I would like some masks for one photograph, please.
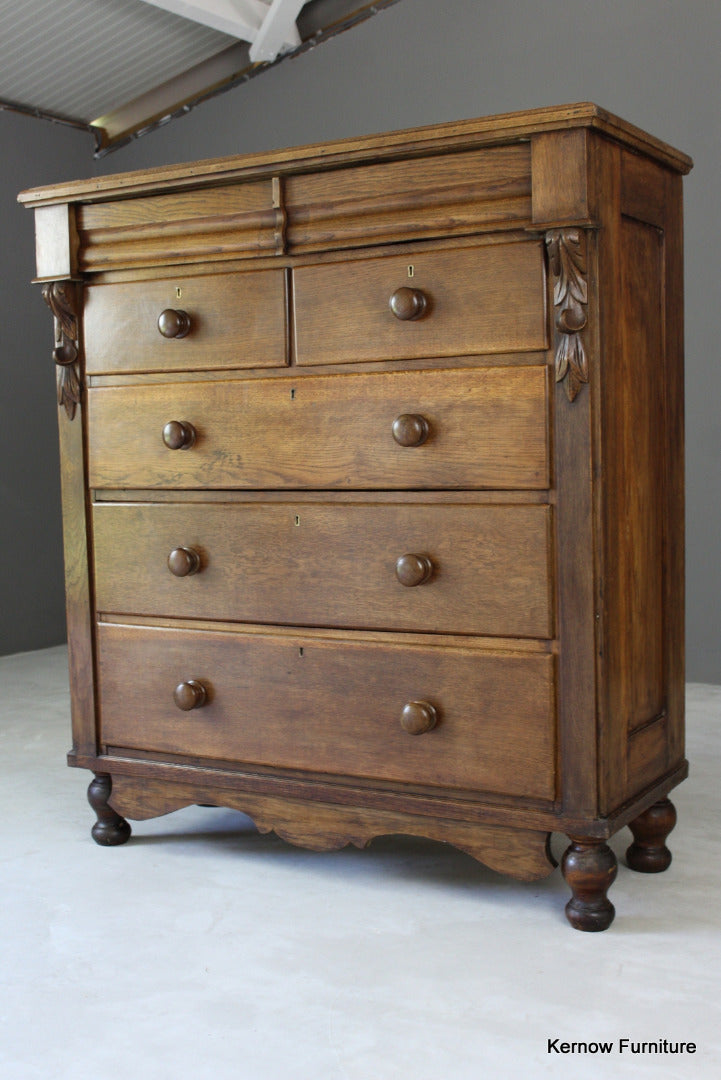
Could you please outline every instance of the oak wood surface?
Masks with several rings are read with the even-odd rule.
[[[548,483],[548,443],[546,405],[546,370],[540,367],[492,368],[474,370],[403,372],[307,378],[290,384],[285,380],[254,380],[89,389],[90,487],[205,488],[435,488],[545,488]],[[399,447],[392,437],[392,424],[400,414],[419,413],[427,419],[432,433],[421,447]],[[188,451],[168,451],[162,440],[163,427],[172,420],[191,423],[198,433],[194,446]]]
[[[280,770],[255,764],[250,767],[237,762],[203,760],[182,755],[163,754],[161,759],[155,752],[124,748],[105,750],[100,755],[70,755],[67,763],[72,766],[138,778],[141,783],[157,781],[214,787],[219,799],[237,793],[273,794],[280,798],[355,807],[396,810],[423,818],[437,819],[440,810],[448,821],[459,821],[541,831],[561,831],[570,836],[584,835],[588,838],[607,839],[673,790],[688,774],[687,763],[657,779],[654,784],[615,810],[607,817],[576,817],[562,812],[557,803],[518,796],[437,788],[416,784],[403,785],[378,779],[347,778],[305,770]],[[213,802],[208,798],[197,801]]]
[[[363,246],[402,239],[473,234],[488,228],[513,228],[530,222],[530,163],[527,143],[464,153],[351,168],[287,177],[285,194],[288,219],[288,247],[291,252],[325,250],[342,247]]]
[[[213,254],[236,257],[280,252],[277,235],[280,222],[280,210],[274,206],[271,182],[238,185],[206,191],[202,200],[185,193],[156,194],[146,198],[81,205],[78,215],[79,266],[85,271],[100,271],[119,267],[160,266],[177,261],[198,260]]]
[[[244,809],[291,841],[328,849],[393,830],[449,840],[497,868],[531,878],[549,870],[548,833],[566,830],[571,922],[581,929],[604,929],[614,914],[605,894],[616,864],[604,841],[625,823],[638,822],[640,861],[664,862],[652,809],[688,772],[683,756],[683,371],[681,179],[691,160],[595,106],[579,105],[87,181],[28,192],[21,199],[38,209],[38,267],[57,320],[65,319],[64,298],[86,293],[85,308],[55,343],[60,366],[75,748],[70,758],[108,779],[97,786],[100,811],[150,816],[196,800]],[[97,644],[101,687],[93,683]]]
[[[192,505],[95,505],[93,515],[97,607],[98,611],[320,626],[343,626],[545,638],[551,635],[550,584],[550,509],[542,506],[460,506],[347,504],[317,502],[296,504],[291,501],[280,504]],[[398,582],[397,559],[416,551],[427,554],[432,567],[429,581],[409,589]],[[176,577],[166,567],[170,552],[187,547],[199,553],[199,572]]]
[[[79,244],[76,226],[76,207],[62,203],[36,209],[35,220],[36,281],[48,281],[74,279],[78,277],[78,248]]]
[[[552,658],[543,655],[483,654],[451,646],[440,651],[429,646],[379,646],[350,639],[345,643],[251,635],[136,627],[103,624],[98,628],[102,742],[109,746],[136,746],[157,751],[335,773],[553,799],[555,786]],[[438,710],[439,722],[433,730],[416,738],[407,734],[399,723],[406,703],[426,700]],[[172,696],[177,684],[191,679],[201,682],[207,693],[207,704],[186,714],[177,709]]]
[[[537,241],[478,247],[459,251],[425,252],[413,258],[388,256],[349,263],[345,267],[332,264],[301,267],[294,271],[295,354],[298,365],[349,362],[422,356],[538,350],[547,345],[542,252]],[[388,304],[395,292],[406,285],[423,291],[428,306],[421,318],[401,322],[394,316]]]
[[[603,457],[603,581],[602,708],[604,737],[603,805],[606,810],[640,790],[683,759],[683,373],[680,186],[669,183],[668,173],[650,161],[639,165],[615,146],[604,148],[604,168],[613,178],[614,200],[606,202],[602,275],[606,368],[601,386],[602,422],[599,433]]]
[[[139,780],[123,774],[115,774],[110,802],[126,816],[136,820],[165,814],[189,805],[220,798],[218,805],[237,809],[250,816],[261,832],[273,832],[292,843],[318,851],[334,851],[350,844],[360,848],[366,847],[375,837],[393,834],[425,837],[452,844],[491,868],[524,881],[539,880],[552,872],[556,864],[549,847],[549,834],[543,831],[436,819],[421,819],[407,812],[364,807],[350,807],[331,803],[310,805],[305,802],[246,792],[218,792],[217,788],[199,781],[180,783],[143,778]]]
[[[92,755],[97,749],[92,584],[89,570],[88,501],[85,472],[84,437],[84,408],[82,402],[74,420],[70,420],[66,412],[61,409],[58,414],[61,472],[66,603],[73,752]],[[62,374],[58,371],[58,382]]]
[[[87,373],[157,371],[259,368],[287,364],[284,271],[278,270],[182,279],[164,278],[158,280],[108,285],[92,285],[87,288],[84,313]],[[158,319],[164,309],[182,309],[190,318],[190,329],[185,337],[168,339],[159,332]]]
[[[139,195],[152,191],[208,185],[277,174],[336,168],[358,160],[389,160],[470,149],[475,146],[522,141],[539,132],[575,128],[591,128],[654,158],[681,173],[687,173],[693,165],[689,157],[648,133],[592,103],[585,102],[560,106],[553,106],[392,132],[240,157],[226,157],[179,165],[172,165],[41,187],[22,193],[19,200],[30,206],[77,200],[92,202],[118,196]]]

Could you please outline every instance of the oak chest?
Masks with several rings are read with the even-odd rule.
[[[291,842],[326,850],[397,832],[448,841],[498,870],[529,881],[551,873],[550,833],[569,835],[563,870],[573,893],[566,914],[579,930],[604,930],[615,913],[606,895],[617,869],[607,838],[628,823],[635,835],[626,860],[637,871],[663,871],[671,859],[664,841],[676,818],[667,794],[686,774],[683,743],[683,437],[681,176],[692,164],[685,156],[592,105],[540,110],[263,155],[229,158],[38,189],[20,196],[36,213],[38,277],[54,317],[62,464],[73,725],[72,763],[96,773],[89,790],[98,844],[121,844],[131,835],[128,823],[201,802],[238,809]]]

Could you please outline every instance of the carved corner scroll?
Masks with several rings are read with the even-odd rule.
[[[62,369],[58,385],[58,404],[64,407],[69,419],[73,421],[81,395],[81,387],[78,363],[79,350],[78,307],[78,287],[73,281],[56,281],[45,284],[42,289],[43,298],[53,312],[55,328],[55,347],[53,351],[53,360]]]
[[[587,320],[588,295],[586,273],[586,233],[580,228],[550,229],[545,236],[550,271],[554,279],[554,323],[557,334],[555,358],[555,377],[557,382],[564,382],[569,402],[574,400],[583,384],[589,381],[588,362],[582,336]]]

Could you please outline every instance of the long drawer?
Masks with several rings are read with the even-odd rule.
[[[98,630],[101,701],[101,741],[105,746],[334,774],[548,799],[555,795],[552,657],[544,654],[486,653],[475,649],[354,640],[327,640],[314,636],[199,631],[104,624]],[[195,694],[198,706],[187,709]]]
[[[287,363],[285,280],[283,270],[262,271],[147,280],[135,282],[89,285],[85,291],[84,321],[86,369],[88,373],[141,372],[247,368],[283,366]],[[167,314],[162,324],[166,337],[159,327],[159,316]]]
[[[540,244],[535,240],[452,250],[419,252],[413,255],[385,256],[344,263],[300,267],[294,271],[296,358],[299,365],[326,364],[376,360],[542,350],[547,346],[543,258]]]
[[[548,488],[549,481],[547,370],[544,366],[499,367],[205,382],[191,382],[91,388],[88,393],[89,479],[93,488],[199,488],[416,489]],[[173,445],[185,441],[187,448],[168,449],[167,424],[173,424]]]
[[[293,625],[374,628],[543,638],[551,636],[549,508],[544,506],[458,505],[285,502],[274,504],[99,504],[94,507],[96,602],[98,611]]]

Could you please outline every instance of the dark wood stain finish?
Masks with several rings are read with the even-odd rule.
[[[96,773],[89,790],[98,844],[122,844],[131,834],[127,823],[198,803],[238,808],[293,843],[327,851],[395,831],[447,841],[520,880],[535,880],[554,869],[547,840],[554,830],[569,835],[562,871],[572,891],[566,915],[578,930],[605,930],[615,914],[607,893],[617,872],[608,837],[630,823],[629,867],[646,873],[666,870],[675,812],[667,794],[687,774],[683,742],[683,342],[681,179],[690,159],[594,105],[577,105],[38,189],[21,197],[36,209],[38,276],[55,317],[74,746],[69,760]]]

